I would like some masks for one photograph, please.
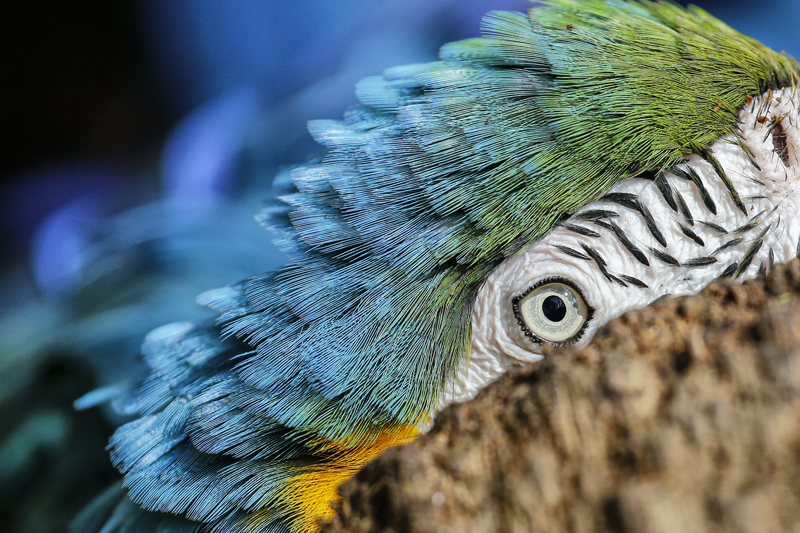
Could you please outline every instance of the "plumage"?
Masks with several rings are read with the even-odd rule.
[[[329,151],[322,159],[288,170],[277,179],[283,205],[268,207],[257,220],[280,233],[278,243],[291,260],[281,268],[202,295],[200,302],[220,312],[215,324],[173,324],[151,332],[141,350],[150,372],[139,388],[115,399],[120,409],[140,417],[116,430],[109,447],[130,499],[142,509],[129,518],[176,532],[198,521],[209,531],[314,531],[317,518],[330,515],[337,485],[389,446],[408,441],[430,424],[439,406],[474,393],[461,391],[471,364],[485,382],[514,362],[503,354],[480,368],[474,336],[476,299],[501,263],[525,252],[555,229],[581,236],[557,245],[563,257],[592,266],[612,285],[642,291],[653,284],[652,270],[618,271],[619,261],[589,243],[608,234],[624,247],[617,255],[634,258],[641,270],[666,262],[699,269],[717,264],[685,198],[697,193],[712,225],[723,215],[737,221],[747,214],[739,180],[716,148],[722,138],[750,147],[739,128],[740,109],[764,92],[795,87],[798,63],[734,31],[701,10],[660,2],[548,0],[528,13],[490,13],[484,20],[484,37],[444,45],[439,63],[398,67],[357,84],[359,103],[340,120],[311,121],[309,133]],[[645,179],[667,212],[683,216],[669,231],[638,195],[612,187]],[[689,259],[667,247],[678,229],[698,246]],[[763,250],[756,238],[732,272],[738,277]],[[530,350],[518,360],[536,359],[518,327],[510,352]],[[631,224],[612,214],[624,213],[642,223],[643,233],[630,237]],[[108,531],[146,531],[127,526],[113,516]],[[714,186],[695,173],[700,164],[719,179]],[[758,112],[769,115],[769,101]],[[507,297],[498,304],[512,310]],[[117,509],[131,510],[125,499]]]

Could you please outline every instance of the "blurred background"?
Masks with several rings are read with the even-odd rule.
[[[80,401],[80,408],[95,405],[137,375],[136,354],[141,338],[149,329],[168,322],[210,316],[193,301],[198,293],[280,265],[283,261],[252,217],[272,196],[271,179],[282,166],[304,161],[320,152],[304,129],[309,118],[340,118],[345,108],[357,102],[353,88],[358,79],[394,65],[433,60],[442,43],[478,35],[481,16],[492,9],[527,10],[527,0],[142,0],[126,2],[31,0],[8,9],[0,22],[0,122],[3,132],[0,148],[0,410],[0,532],[61,532],[74,512],[115,479],[103,446],[119,419],[101,408],[74,411],[73,401],[99,386],[106,387]],[[776,49],[800,58],[800,3],[795,0],[711,0],[695,2],[737,29]]]

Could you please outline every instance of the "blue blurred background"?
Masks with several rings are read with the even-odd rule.
[[[0,146],[0,412],[0,532],[61,531],[74,511],[115,478],[102,447],[117,420],[97,409],[76,413],[72,401],[100,384],[109,387],[82,401],[87,407],[136,377],[136,351],[143,334],[153,327],[171,321],[208,316],[193,300],[197,293],[276,266],[283,260],[251,217],[272,194],[271,179],[280,168],[320,153],[304,130],[307,119],[340,117],[344,109],[356,101],[353,88],[358,79],[397,64],[434,60],[442,43],[478,35],[481,16],[491,9],[528,9],[527,0],[142,0],[131,2],[33,0],[17,4],[0,22],[0,63],[4,67],[0,87],[0,123],[5,131]],[[800,3],[795,0],[711,0],[695,2],[737,29],[777,49],[800,58]]]

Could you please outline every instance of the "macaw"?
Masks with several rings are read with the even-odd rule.
[[[109,444],[111,459],[124,477],[125,498],[105,494],[76,521],[75,532],[105,523],[103,531],[311,532],[331,513],[338,486],[389,446],[405,443],[427,429],[443,406],[468,399],[512,366],[541,360],[542,345],[584,344],[609,319],[668,295],[690,295],[718,277],[750,278],[796,256],[800,242],[798,63],[731,29],[700,9],[642,0],[546,0],[526,13],[493,12],[483,20],[483,37],[445,44],[438,62],[395,67],[356,85],[359,103],[340,120],[311,121],[310,134],[329,151],[321,159],[286,170],[275,179],[282,203],[265,208],[256,219],[280,233],[279,244],[290,259],[286,266],[201,295],[198,302],[219,311],[213,323],[173,323],[154,330],[144,340],[141,353],[151,372],[141,384],[114,399],[118,411],[138,417],[117,429]]]

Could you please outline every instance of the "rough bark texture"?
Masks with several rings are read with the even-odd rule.
[[[323,527],[326,532],[616,532],[639,533],[740,532],[745,533],[800,532],[800,263],[796,260],[744,285],[729,280],[714,283],[697,296],[663,300],[648,308],[628,313],[608,324],[585,350],[566,349],[550,354],[544,362],[510,373],[482,392],[476,400],[446,409],[438,418],[433,430],[410,445],[391,449],[340,489],[344,499],[335,521]]]

